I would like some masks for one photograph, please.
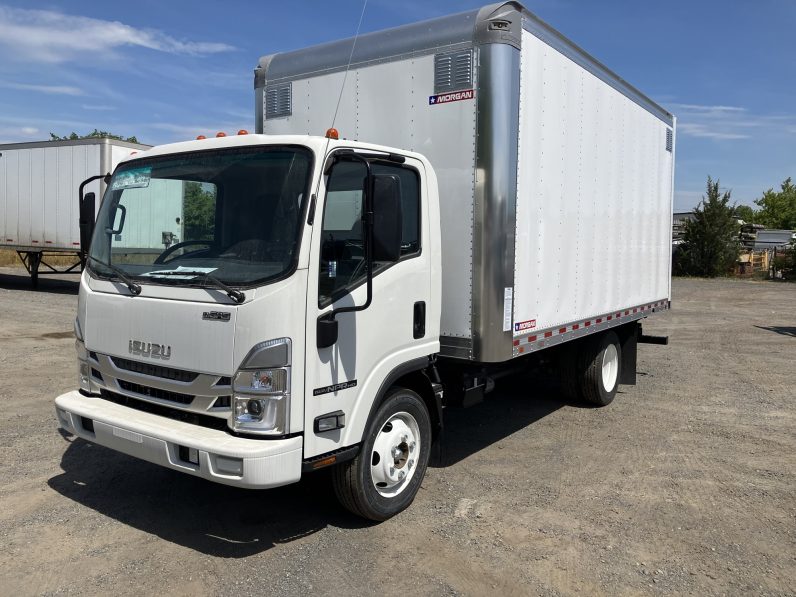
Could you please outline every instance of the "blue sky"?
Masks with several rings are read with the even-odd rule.
[[[187,139],[221,130],[253,129],[254,107],[252,72],[259,56],[352,36],[362,9],[362,1],[247,2],[240,0],[135,0],[131,2],[0,0],[0,143],[47,139],[50,134],[87,133],[95,127],[155,144]],[[796,3],[789,0],[648,2],[607,0],[527,0],[525,6],[678,116],[675,210],[690,209],[699,202],[708,173],[732,190],[734,201],[747,204],[796,171]],[[485,3],[472,1],[368,0],[361,31],[366,32],[474,8]]]

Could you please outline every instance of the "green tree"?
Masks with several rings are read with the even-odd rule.
[[[686,222],[683,238],[683,243],[679,248],[675,265],[675,271],[680,274],[713,277],[726,274],[734,266],[739,254],[738,226],[734,205],[730,205],[731,190],[720,192],[718,180],[714,181],[708,176],[706,195],[693,211],[693,220]]]
[[[134,143],[138,143],[136,136],[129,137],[125,137],[112,134],[106,131],[101,131],[95,128],[93,131],[85,135],[79,135],[75,132],[65,136],[59,136],[51,132],[51,141],[61,141],[85,139],[96,138],[105,138],[124,141]]]
[[[760,223],[757,221],[759,218],[759,213],[750,206],[746,205],[739,205],[735,207],[735,213],[736,217],[742,220],[746,223]]]
[[[796,187],[789,176],[781,185],[779,192],[769,188],[762,197],[754,202],[761,208],[755,213],[758,218],[756,222],[764,225],[768,228],[779,229],[796,229]]]
[[[203,188],[199,182],[186,182],[184,190],[184,203],[183,207],[184,225],[184,240],[213,240],[215,223],[215,194]]]

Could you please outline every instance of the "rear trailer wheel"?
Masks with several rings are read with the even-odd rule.
[[[595,405],[604,406],[612,402],[617,393],[621,359],[621,348],[618,337],[613,331],[609,331],[596,340],[584,353],[586,359],[583,373],[580,379],[580,394],[584,400]]]
[[[360,452],[353,460],[343,463],[333,469],[333,482],[336,495],[343,506],[353,513],[371,520],[383,521],[402,511],[411,504],[420,486],[429,461],[431,438],[431,425],[428,411],[422,399],[413,391],[401,387],[390,392],[367,427]]]

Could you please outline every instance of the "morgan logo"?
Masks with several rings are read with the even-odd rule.
[[[536,326],[536,321],[535,319],[529,320],[521,322],[514,323],[514,331],[519,332],[534,329]]]
[[[474,97],[474,89],[460,91],[429,96],[429,105],[435,105],[458,101],[473,99]]]
[[[154,343],[145,342],[131,339],[129,342],[129,354],[138,355],[145,357],[167,360],[171,358],[171,346]]]

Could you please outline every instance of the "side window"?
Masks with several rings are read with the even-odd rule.
[[[319,304],[323,306],[334,300],[364,280],[366,275],[366,267],[362,218],[364,207],[364,195],[363,191],[366,174],[366,167],[358,162],[341,161],[335,164],[329,176],[323,217],[319,277]],[[399,177],[401,184],[402,208],[402,233],[401,256],[409,256],[420,252],[420,213],[419,180],[417,172],[409,168],[374,162],[371,167],[374,174],[391,174]],[[374,262],[374,274],[384,267],[386,263]]]
[[[415,170],[407,167],[394,166],[390,164],[374,163],[372,167],[373,174],[388,174],[398,176],[401,187],[402,213],[402,236],[401,257],[420,252],[420,207],[419,176]]]

